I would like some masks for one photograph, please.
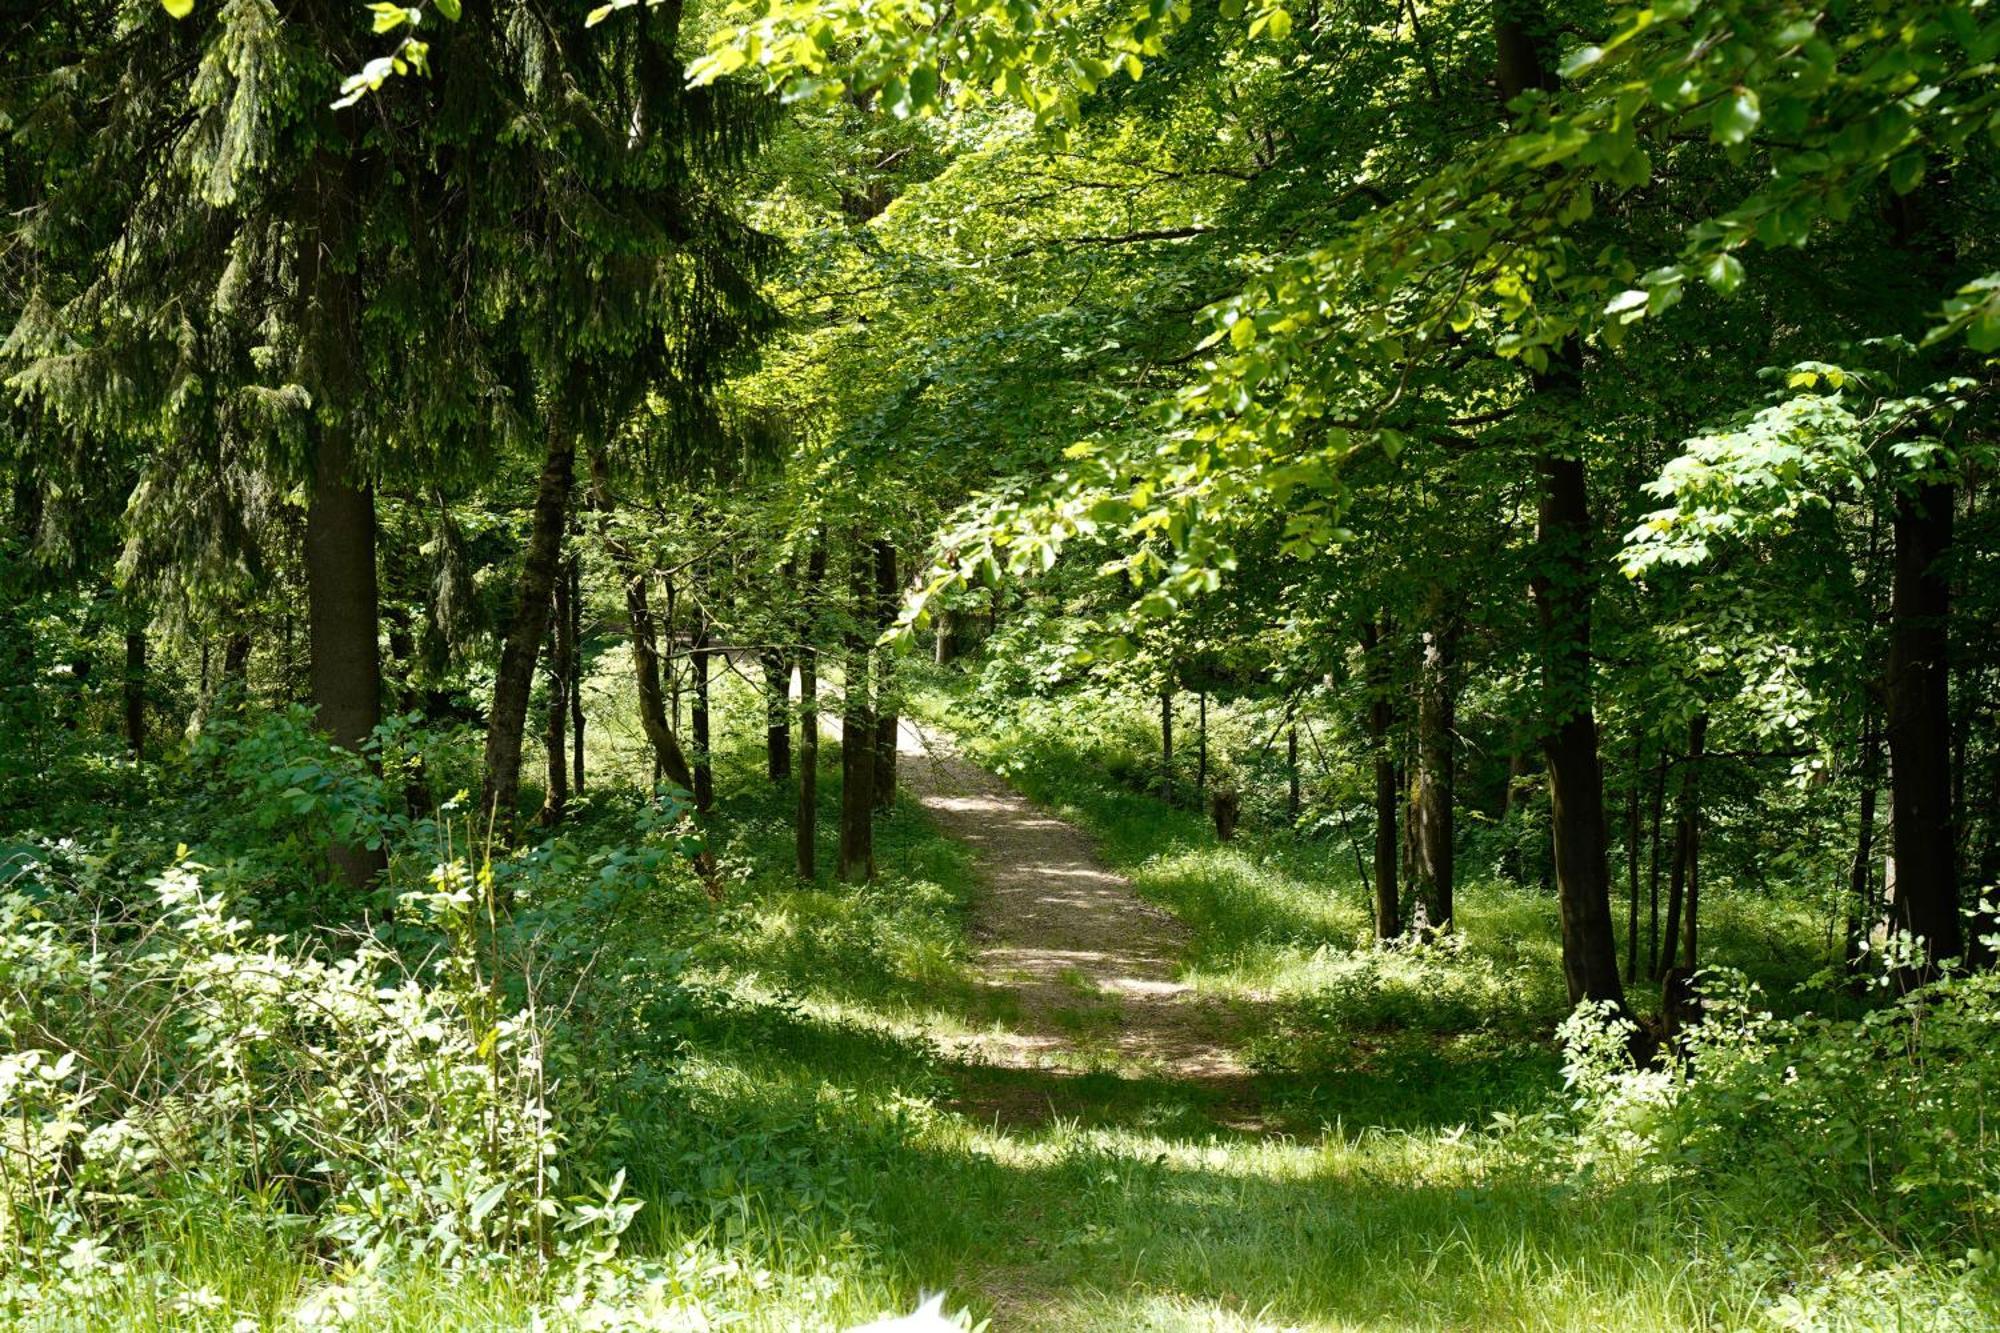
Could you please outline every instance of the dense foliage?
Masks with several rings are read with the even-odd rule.
[[[2000,1320],[1995,954],[2000,950],[2000,399],[2000,18],[1986,0],[1542,0],[1190,5],[1179,0],[611,0],[81,0],[0,15],[0,1317],[29,1326],[844,1327],[940,1287],[995,1327],[1990,1325]],[[1090,833],[1110,867],[1179,923],[1177,974],[1233,1073],[1186,1077],[1104,1041],[1116,1004],[1077,1001],[1030,1070],[984,1059],[982,1042],[1041,1023],[980,910],[1001,844],[958,847],[921,813],[940,780],[908,743],[941,739]]]

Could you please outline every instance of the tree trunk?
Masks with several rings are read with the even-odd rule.
[[[1418,696],[1416,788],[1413,804],[1415,852],[1415,890],[1425,905],[1432,932],[1448,933],[1453,927],[1455,876],[1455,695],[1454,668],[1456,625],[1442,612],[1423,634]]]
[[[1302,812],[1302,795],[1297,724],[1295,718],[1287,726],[1287,739],[1288,816],[1295,829]]]
[[[1369,696],[1365,726],[1372,754],[1375,783],[1375,832],[1373,872],[1375,934],[1379,940],[1391,940],[1401,935],[1398,865],[1397,813],[1399,786],[1389,740],[1393,719],[1389,665],[1382,627],[1372,621],[1364,625],[1362,641]]]
[[[1938,961],[1964,954],[1950,801],[1952,792],[1948,683],[1948,633],[1949,593],[1945,560],[1952,541],[1954,493],[1950,484],[1934,483],[1898,493],[1893,520],[1894,554],[1887,690],[1887,736],[1892,776],[1891,807],[1896,870],[1895,916],[1898,929],[1924,941],[1925,975],[1930,975]]]
[[[522,748],[535,667],[547,632],[561,557],[562,538],[567,525],[575,457],[575,441],[564,418],[563,406],[558,400],[550,405],[545,458],[538,484],[513,612],[503,642],[485,740],[482,810],[499,838],[510,838],[517,814]]]
[[[899,700],[893,689],[894,672],[890,649],[884,648],[876,653],[875,721],[873,775],[874,806],[878,811],[887,812],[893,808],[896,788],[899,720]],[[888,540],[878,540],[874,546],[877,628],[885,631],[895,619],[900,589],[895,548]]]
[[[380,721],[379,601],[374,492],[354,452],[356,414],[366,392],[360,344],[361,296],[352,253],[358,228],[354,159],[327,146],[314,154],[297,198],[296,275],[304,308],[301,312],[300,380],[313,398],[307,426],[312,471],[304,534],[311,696],[318,724],[340,747],[358,750]],[[350,888],[364,888],[387,864],[383,850],[337,844],[329,850],[333,870]]]
[[[850,550],[850,615],[845,637],[845,676],[842,703],[842,813],[838,853],[838,875],[845,881],[873,880],[875,872],[872,842],[875,739],[870,680],[870,636],[867,628],[873,618],[872,561],[869,548],[857,539]]]
[[[1197,801],[1206,797],[1208,782],[1208,695],[1205,687],[1198,691],[1197,747]]]
[[[1597,566],[1592,553],[1594,531],[1583,459],[1550,449],[1537,459],[1540,496],[1532,593],[1543,634],[1543,744],[1549,776],[1553,858],[1561,923],[1564,973],[1571,1003],[1606,1000],[1626,1011],[1609,900],[1609,872],[1603,782],[1593,704],[1591,626]],[[1495,11],[1496,79],[1504,103],[1532,88],[1551,90],[1557,82],[1534,37],[1546,20],[1539,3]],[[1573,337],[1551,352],[1549,369],[1533,376],[1536,397],[1574,397],[1581,350]]]
[[[791,671],[787,655],[781,648],[769,647],[760,652],[760,661],[765,679],[767,735],[767,778],[774,783],[790,780],[791,772],[791,745],[789,692]]]
[[[1662,864],[1662,834],[1665,794],[1668,775],[1668,760],[1664,745],[1656,765],[1650,812],[1651,831],[1648,862],[1648,975],[1658,976],[1661,972],[1660,941],[1660,880]]]
[[[1843,958],[1850,971],[1858,967],[1863,955],[1863,947],[1875,915],[1872,873],[1877,800],[1880,776],[1880,748],[1873,717],[1864,718],[1860,761],[1858,825],[1855,852],[1850,865],[1848,902],[1844,936]]]
[[[1172,802],[1174,790],[1173,688],[1170,682],[1160,693],[1161,777],[1161,788],[1164,799]]]
[[[947,665],[953,657],[953,634],[951,610],[940,604],[933,613],[934,644],[934,665],[941,667]]]
[[[336,428],[319,429],[314,461],[315,475],[305,532],[311,692],[318,722],[336,745],[358,751],[380,721],[381,676],[377,641],[379,603],[376,576],[376,520],[372,487],[357,483],[345,435]],[[362,889],[387,866],[383,850],[337,843],[328,853],[336,874],[349,888]]]
[[[567,729],[570,696],[571,630],[570,582],[567,570],[559,568],[553,583],[551,617],[546,666],[548,694],[545,732],[546,790],[540,822],[549,828],[563,820],[569,798],[569,763]]]
[[[123,733],[128,752],[135,763],[144,760],[146,728],[147,641],[143,621],[127,629],[125,636],[125,657],[122,683]]]
[[[709,813],[714,804],[710,710],[710,641],[707,623],[704,619],[697,625],[691,655],[692,681],[691,725],[693,736],[693,789],[697,811]]]
[[[570,651],[566,669],[570,687],[568,693],[573,760],[571,778],[572,791],[580,797],[585,789],[585,712],[583,698],[582,600],[581,555],[573,552],[568,562],[567,578],[570,619],[568,641]]]
[[[1530,757],[1525,751],[1517,749],[1508,755],[1508,769],[1499,823],[1505,836],[1497,869],[1500,877],[1513,884],[1525,883],[1525,869],[1521,845],[1521,834],[1518,827],[1525,796],[1524,786],[1533,772]]]
[[[1628,887],[1628,924],[1625,978],[1628,984],[1638,980],[1640,875],[1640,841],[1642,828],[1640,805],[1640,791],[1643,769],[1643,736],[1634,731],[1631,768],[1627,788],[1626,854]]]
[[[1683,946],[1692,940],[1683,920],[1688,904],[1688,887],[1691,882],[1698,853],[1699,780],[1708,722],[1707,714],[1699,714],[1691,721],[1677,811],[1675,847],[1670,877],[1665,936],[1666,951],[1655,978],[1664,980],[1670,971],[1692,972],[1696,963]]]
[[[826,550],[823,538],[816,541],[809,557],[798,648],[800,687],[799,724],[799,774],[795,820],[796,869],[800,878],[811,882],[816,876],[817,788],[819,743],[818,666],[818,603],[826,565]]]
[[[666,712],[666,700],[662,682],[657,633],[647,590],[647,576],[629,545],[610,534],[607,523],[605,545],[623,584],[631,637],[637,700],[641,724],[653,750],[657,771],[682,791],[691,793],[694,785],[693,773]],[[592,506],[608,521],[612,506],[607,461],[601,451],[591,452]]]
[[[1597,729],[1592,704],[1590,628],[1596,573],[1591,554],[1593,528],[1588,506],[1585,470],[1581,460],[1544,454],[1537,463],[1543,489],[1536,542],[1539,559],[1532,590],[1545,640],[1543,670],[1544,749],[1548,772],[1554,869],[1561,922],[1565,977],[1572,1005],[1588,998],[1626,1008],[1610,908],[1607,835]]]

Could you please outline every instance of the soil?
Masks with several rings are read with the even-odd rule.
[[[1124,1081],[1189,1085],[1211,1119],[1242,1129],[1257,1129],[1250,1073],[1237,1051],[1238,1024],[1228,1007],[1200,995],[1180,977],[1186,931],[1174,917],[1140,897],[1129,881],[1104,865],[1089,834],[1039,808],[1001,779],[958,754],[942,734],[905,719],[899,730],[899,781],[944,833],[972,848],[982,890],[972,909],[973,970],[1005,1018],[986,1031],[944,1043],[967,1066],[959,1105],[978,1117],[1012,1123],[1066,1113],[1065,1102],[1089,1100],[1063,1083],[1106,1073]]]

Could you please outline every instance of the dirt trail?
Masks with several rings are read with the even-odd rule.
[[[1038,808],[1000,779],[956,753],[946,737],[905,719],[899,730],[899,780],[946,834],[971,846],[985,891],[974,905],[974,966],[981,981],[1002,1003],[1004,1020],[988,1031],[947,1043],[963,1060],[1001,1070],[1115,1073],[1122,1077],[1190,1082],[1221,1089],[1247,1083],[1249,1074],[1234,1047],[1232,1015],[1176,978],[1185,932],[1174,918],[1140,898],[1128,881],[1103,865],[1088,834]],[[1046,1089],[967,1089],[971,1108],[1011,1116],[1022,1096],[1046,1098]]]

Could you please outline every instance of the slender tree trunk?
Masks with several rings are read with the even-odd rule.
[[[1893,777],[1891,799],[1896,875],[1895,915],[1898,929],[1924,941],[1925,976],[1943,959],[1962,956],[1964,948],[1951,821],[1951,736],[1948,687],[1949,590],[1944,560],[1952,543],[1954,494],[1950,484],[1933,483],[1897,494],[1893,523],[1894,557],[1887,692],[1887,738]]]
[[[1205,802],[1208,784],[1208,694],[1205,687],[1198,691],[1197,744],[1197,802]]]
[[[1643,736],[1635,730],[1633,741],[1631,767],[1627,790],[1626,858],[1627,862],[1628,902],[1627,956],[1625,977],[1628,984],[1637,981],[1638,975],[1641,813],[1640,808],[1640,790],[1643,777]]]
[[[933,614],[934,642],[934,665],[941,667],[947,665],[953,658],[953,634],[952,615],[949,607],[938,605]]]
[[[535,665],[547,632],[561,558],[562,537],[568,523],[570,495],[574,476],[575,444],[559,401],[550,404],[545,459],[538,485],[513,612],[504,637],[485,742],[485,770],[482,809],[501,838],[510,836],[517,814],[522,749]]]
[[[876,651],[875,720],[873,778],[874,805],[877,810],[887,812],[893,808],[896,790],[899,718],[899,700],[894,688],[894,666],[889,648]],[[874,545],[877,628],[885,631],[895,618],[900,589],[895,548],[888,540],[878,540]]]
[[[694,792],[697,810],[706,814],[714,808],[712,753],[710,679],[711,651],[708,627],[704,618],[697,626],[691,652],[692,687],[691,720],[694,756]]]
[[[1525,883],[1525,868],[1521,845],[1522,835],[1517,825],[1523,817],[1524,787],[1532,772],[1530,757],[1525,751],[1518,749],[1508,755],[1508,770],[1499,824],[1506,837],[1502,846],[1498,872],[1503,879],[1517,885]]]
[[[574,793],[580,797],[585,789],[585,711],[583,698],[582,601],[581,554],[573,553],[568,561],[567,580],[570,618],[568,639],[569,651],[566,670],[570,685],[568,696],[573,757],[571,783]]]
[[[1455,877],[1455,625],[1447,613],[1439,612],[1423,635],[1418,697],[1416,788],[1413,804],[1416,892],[1424,902],[1433,932],[1444,933],[1453,929]]]
[[[1693,881],[1698,850],[1699,788],[1708,720],[1705,712],[1691,720],[1677,811],[1675,847],[1669,885],[1665,938],[1667,951],[1657,975],[1660,980],[1676,968],[1691,973],[1696,962],[1686,947],[1693,938],[1683,919],[1688,915],[1688,887]]]
[[[1850,866],[1848,903],[1844,935],[1843,958],[1850,971],[1858,967],[1875,909],[1872,881],[1876,811],[1880,778],[1880,747],[1874,719],[1872,715],[1864,717],[1860,759],[1858,825],[1855,851]]]
[[[1648,975],[1657,976],[1661,973],[1660,940],[1660,884],[1663,854],[1663,822],[1665,795],[1668,775],[1668,758],[1663,745],[1662,752],[1656,764],[1650,812],[1651,831],[1648,864]]]
[[[1288,815],[1291,822],[1295,828],[1302,814],[1302,795],[1297,723],[1295,719],[1288,723],[1287,739]]]
[[[147,640],[143,623],[137,623],[126,631],[123,682],[123,723],[124,737],[129,754],[136,763],[144,758],[146,728]]]
[[[1161,691],[1159,697],[1160,711],[1161,759],[1161,785],[1163,797],[1171,803],[1174,793],[1173,689],[1171,681]]]
[[[819,741],[818,666],[818,605],[826,567],[826,551],[824,538],[817,540],[809,556],[797,655],[800,681],[799,731],[799,770],[795,824],[796,869],[800,878],[811,882],[816,876],[817,792]]]
[[[674,729],[667,716],[656,625],[650,608],[646,573],[627,543],[611,535],[607,523],[605,545],[622,582],[631,636],[636,692],[641,725],[654,752],[656,772],[684,791],[692,793],[695,778]],[[607,461],[601,451],[591,452],[592,506],[608,521],[612,507]]]
[[[1372,754],[1375,783],[1375,832],[1373,872],[1375,936],[1380,940],[1391,940],[1401,935],[1400,904],[1397,873],[1398,853],[1397,812],[1399,792],[1395,761],[1390,746],[1393,712],[1389,678],[1390,672],[1383,627],[1371,620],[1363,628],[1364,661],[1369,694],[1366,717],[1366,730]]]
[[[559,569],[553,583],[550,632],[546,659],[547,705],[545,733],[546,791],[540,822],[545,826],[553,826],[563,819],[569,799],[569,762],[567,732],[570,693],[571,629],[570,584],[566,570]]]
[[[842,716],[842,812],[838,856],[838,875],[847,882],[872,880],[875,873],[872,840],[874,797],[875,721],[871,704],[869,627],[873,603],[870,549],[857,538],[850,551],[850,616],[845,638],[845,674]]]
[[[784,650],[776,646],[761,650],[760,659],[765,682],[767,735],[767,777],[772,783],[787,781],[791,778],[790,683],[791,673],[790,662]]]

